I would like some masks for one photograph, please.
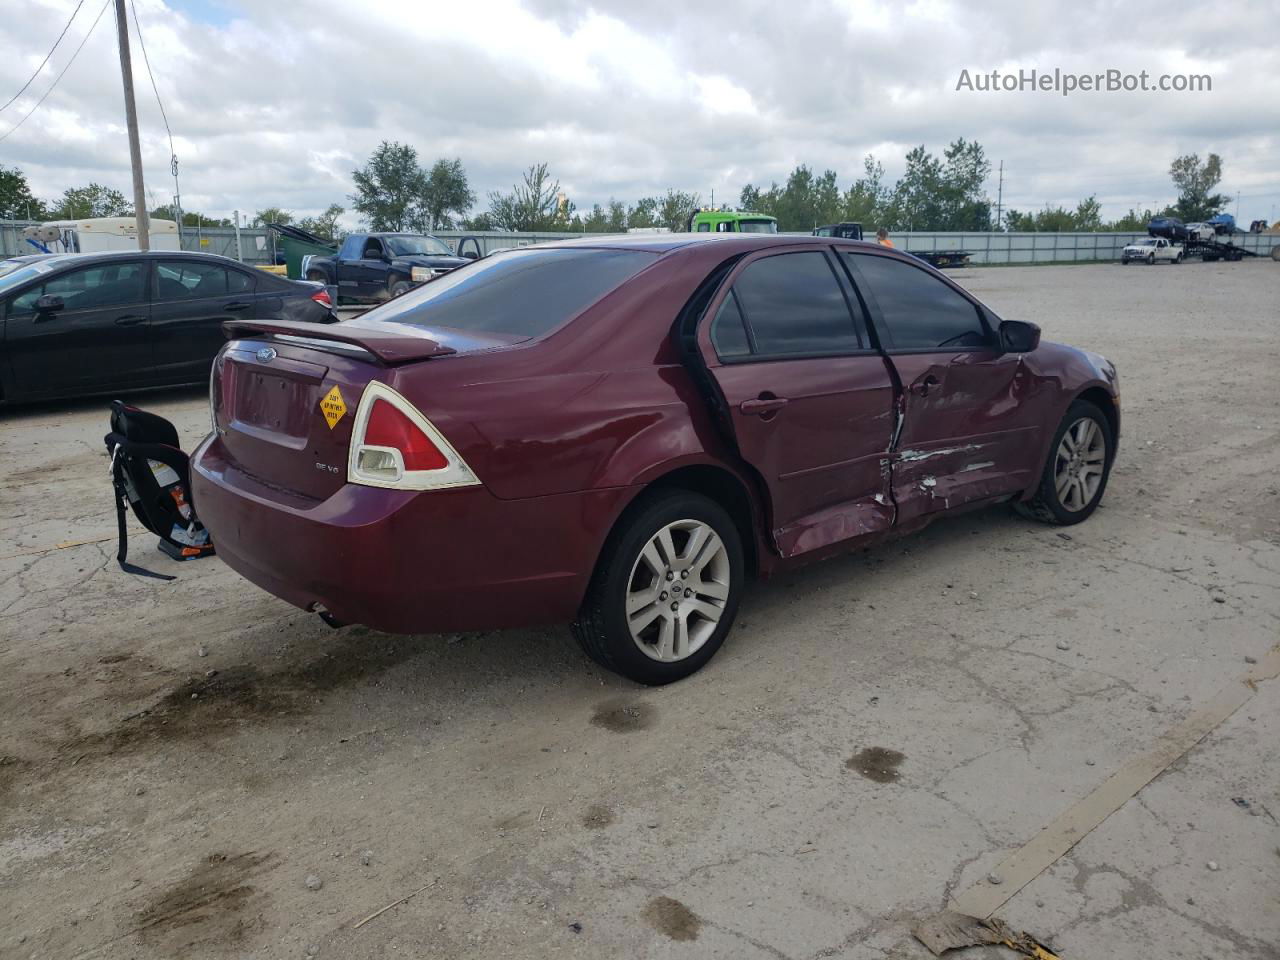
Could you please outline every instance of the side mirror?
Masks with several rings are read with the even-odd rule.
[[[1001,345],[1005,352],[1012,353],[1028,353],[1034,351],[1040,342],[1041,328],[1034,323],[1012,320],[1001,321],[999,332]]]
[[[38,298],[35,303],[35,309],[37,313],[52,313],[64,309],[65,303],[62,296],[54,294],[45,294]]]
[[[362,259],[368,260],[383,261],[387,259],[385,254],[381,252],[373,250],[366,250],[363,254]]]
[[[478,252],[474,249],[468,248],[459,255],[462,257],[469,260],[475,260],[479,258]]]

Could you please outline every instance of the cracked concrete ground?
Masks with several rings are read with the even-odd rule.
[[[1122,377],[1125,435],[1105,505],[1087,524],[1061,531],[994,510],[941,522],[920,535],[752,588],[730,642],[702,674],[668,688],[647,691],[596,669],[559,628],[452,637],[391,637],[356,627],[337,632],[242,581],[216,560],[178,566],[160,556],[135,525],[132,560],[178,576],[172,584],[122,575],[114,563],[114,520],[101,442],[106,405],[87,401],[0,412],[0,719],[0,957],[550,957],[925,958],[909,927],[984,877],[1011,851],[1266,654],[1280,634],[1280,444],[1274,385],[1280,362],[1280,269],[1269,262],[1124,269],[1112,265],[971,270],[957,276],[1006,317],[1041,321],[1047,336],[1095,349],[1117,361]],[[999,914],[1074,959],[1131,956],[1263,960],[1280,952],[1280,684],[1265,681],[1245,706],[1008,902]],[[204,391],[196,388],[133,398],[176,421],[189,448],[207,429]],[[356,928],[355,923],[414,891],[417,895]]]

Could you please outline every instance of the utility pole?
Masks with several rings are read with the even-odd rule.
[[[138,247],[143,251],[149,250],[149,220],[146,205],[135,99],[134,94],[125,0],[114,0],[125,106],[131,160]]]
[[[1001,160],[999,166],[998,195],[997,207],[996,228],[998,230],[1002,229],[1002,224],[1001,220],[1002,214],[1002,197],[1003,175],[1003,161]]]

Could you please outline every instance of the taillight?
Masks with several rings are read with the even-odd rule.
[[[355,416],[348,467],[348,481],[355,484],[421,490],[473,485],[480,483],[471,470],[434,425],[400,394],[385,384],[374,380],[366,386]]]
[[[332,308],[333,304],[332,300],[326,288],[322,288],[311,296],[312,300],[324,306]]]

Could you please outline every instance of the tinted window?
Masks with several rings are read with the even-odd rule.
[[[65,272],[50,279],[42,285],[29,289],[14,299],[10,309],[13,314],[34,312],[35,301],[42,295],[57,295],[63,298],[66,310],[91,309],[146,301],[144,286],[145,264],[138,262],[113,262]]]
[[[942,348],[983,346],[989,342],[975,305],[925,270],[895,259],[863,254],[844,254],[850,258],[879,308],[894,348]]]
[[[750,355],[751,349],[745,325],[734,291],[730,291],[722,303],[712,323],[711,338],[718,356],[723,359]]]
[[[740,232],[774,234],[778,233],[776,221],[770,220],[741,220],[738,227]]]
[[[799,252],[768,257],[749,264],[733,283],[738,305],[754,338],[755,352],[764,355],[839,353],[861,349],[862,344],[838,282],[824,254],[817,252]]]
[[[370,316],[385,321],[530,336],[542,335],[573,316],[655,260],[654,253],[628,250],[530,248],[492,256],[472,263],[440,277],[374,311]]]
[[[232,271],[218,264],[186,261],[173,261],[159,264],[157,268],[157,298],[163,301],[220,297],[233,293],[243,293],[251,288],[250,279],[238,271]]]
[[[710,232],[710,224],[706,222],[702,222],[697,225],[696,232]]]

